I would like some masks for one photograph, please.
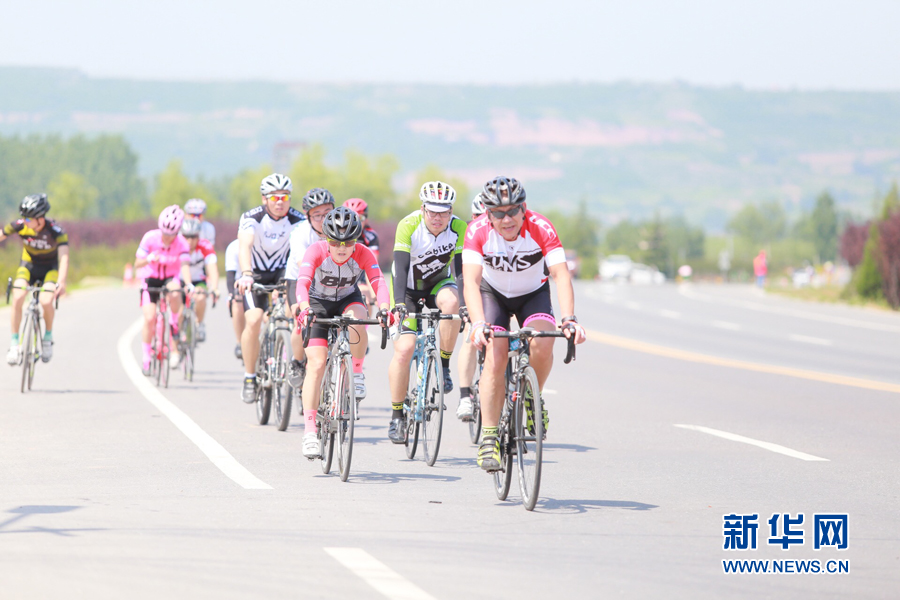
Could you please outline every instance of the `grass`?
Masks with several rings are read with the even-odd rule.
[[[798,300],[827,303],[841,304],[890,311],[894,311],[884,298],[875,300],[861,297],[854,293],[848,294],[842,286],[823,286],[818,288],[810,287],[797,288],[783,287],[766,287],[766,292]]]

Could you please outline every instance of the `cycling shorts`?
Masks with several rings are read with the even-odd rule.
[[[161,288],[166,286],[175,278],[167,278],[163,279],[157,278],[146,278],[144,281],[144,287],[140,290],[141,298],[140,306],[143,306],[148,303],[153,304],[157,304],[159,301],[160,291],[152,291],[146,288]]]
[[[296,293],[296,289],[297,279],[286,279],[288,286],[288,306],[291,307],[298,303]]]
[[[41,281],[45,284],[50,283],[56,284],[58,280],[58,262],[52,262],[44,264],[34,264],[33,262],[22,260],[16,272],[15,279],[19,279],[26,280],[29,285],[33,285],[36,281]]]
[[[480,289],[482,299],[485,322],[497,328],[509,331],[511,315],[515,317],[522,327],[527,327],[530,321],[539,320],[545,320],[551,322],[555,325],[551,300],[549,282],[545,282],[541,287],[532,292],[512,298],[503,296],[483,280]]]
[[[328,318],[338,317],[346,312],[351,305],[358,305],[364,309],[365,307],[362,295],[358,288],[348,296],[342,299],[334,301],[310,297],[310,309],[317,317]],[[315,321],[310,329],[310,345],[326,345],[328,334],[329,326],[325,325],[318,325]],[[316,340],[322,340],[317,343]]]
[[[419,312],[422,307],[421,302],[424,302],[425,307],[433,309],[437,308],[436,301],[437,294],[443,289],[449,287],[456,290],[457,286],[453,278],[447,278],[440,281],[428,291],[417,291],[407,289],[404,304],[409,313]],[[418,329],[418,323],[417,319],[407,317],[402,322],[400,326],[400,333],[416,333]],[[393,295],[393,288],[391,288],[391,295]],[[395,304],[392,297],[392,305]]]
[[[269,306],[269,293],[257,293],[248,291],[243,297],[243,305],[245,311],[255,308],[259,308],[265,311]],[[280,269],[276,271],[254,271],[254,282],[262,285],[275,285],[284,277],[284,269]]]

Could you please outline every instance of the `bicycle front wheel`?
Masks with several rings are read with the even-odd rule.
[[[471,397],[473,408],[473,415],[472,420],[468,422],[470,438],[473,444],[478,444],[480,439],[482,422],[480,406],[480,398],[479,385],[482,366],[476,364],[476,368],[471,389]]]
[[[352,456],[354,429],[356,416],[355,384],[353,379],[352,360],[351,355],[345,355],[341,361],[339,368],[337,391],[338,407],[338,434],[339,438],[338,455],[338,462],[341,480],[346,482],[349,476]]]
[[[160,368],[161,374],[162,385],[167,388],[169,381],[169,377],[171,369],[171,364],[170,360],[171,356],[171,326],[167,316],[164,316],[164,321],[162,343],[162,356]]]
[[[331,406],[333,390],[330,383],[332,378],[331,374],[332,362],[328,361],[319,389],[319,407],[316,417],[318,429],[319,449],[322,470],[324,474],[329,474],[332,465],[334,445],[334,435],[332,431]]]
[[[289,382],[288,371],[293,355],[290,340],[290,334],[284,330],[276,331],[273,391],[273,401],[277,427],[278,431],[285,431],[290,423],[293,389]]]
[[[33,319],[32,346],[33,349],[31,354],[33,358],[31,367],[29,371],[27,386],[28,390],[31,390],[36,368],[42,348],[42,335],[40,321],[36,314]]]
[[[185,380],[192,381],[194,369],[194,352],[196,329],[195,317],[192,311],[188,309],[185,312],[183,319],[183,330],[185,342],[179,346],[181,346],[184,375]]]
[[[30,389],[30,381],[33,376],[34,364],[33,358],[34,350],[34,346],[33,323],[30,315],[26,315],[25,324],[21,338],[22,376],[21,380],[20,393],[24,393],[26,389]]]
[[[418,444],[419,424],[414,417],[417,409],[418,387],[418,366],[420,359],[415,356],[411,361],[408,387],[408,391],[404,403],[405,421],[407,429],[406,436],[406,454],[409,459],[414,459]]]
[[[428,353],[425,393],[425,400],[423,409],[422,432],[423,450],[427,466],[433,466],[438,456],[441,440],[443,416],[444,412],[443,383],[442,371],[437,350],[433,350]]]
[[[544,432],[543,415],[543,406],[536,375],[533,368],[529,366],[524,371],[517,387],[518,399],[516,403],[514,428],[519,485],[525,509],[530,511],[534,509],[539,495],[542,465],[542,444]]]

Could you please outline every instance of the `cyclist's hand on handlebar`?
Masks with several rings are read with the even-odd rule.
[[[58,282],[56,290],[54,295],[57,298],[64,296],[66,293],[66,286],[64,282]]]
[[[403,304],[397,304],[390,311],[394,316],[397,321],[401,321],[405,319],[408,313],[407,307]]]
[[[480,350],[486,347],[492,332],[491,328],[484,322],[472,323],[472,342],[477,349]]]
[[[575,344],[577,345],[586,341],[586,331],[575,319],[565,320],[561,327],[561,329],[566,338],[569,339],[574,335]]]
[[[467,307],[463,306],[459,308],[459,315],[461,319],[464,323],[471,323]]]
[[[236,282],[236,286],[240,294],[244,294],[252,288],[254,281],[252,275],[248,274],[243,274]]]
[[[298,308],[296,315],[298,327],[298,332],[308,325],[311,319],[314,320],[314,315],[309,307],[301,310]]]
[[[399,320],[396,314],[392,311],[385,308],[381,308],[376,314],[376,318],[381,321],[383,327],[391,327],[397,324]]]

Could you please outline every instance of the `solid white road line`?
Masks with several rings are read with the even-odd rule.
[[[361,548],[323,548],[326,552],[365,581],[381,594],[393,600],[434,600],[434,597],[404,578]]]
[[[728,322],[722,321],[713,321],[712,324],[715,327],[722,329],[734,331],[738,331],[742,329],[740,325],[735,323]]]
[[[793,341],[812,344],[826,346],[832,346],[833,344],[831,340],[820,338],[814,337],[795,334],[792,334],[788,336],[790,340]]]
[[[694,425],[676,424],[673,426],[677,427],[701,432],[733,441],[752,445],[777,453],[807,461],[829,461],[829,459],[819,457],[801,452],[773,443],[761,441],[727,432],[710,428]]]
[[[163,414],[227,476],[245,489],[272,489],[272,487],[257,478],[231,456],[227,451],[188,416],[167,399],[163,395],[142,373],[131,351],[131,342],[141,329],[143,319],[139,319],[123,333],[118,342],[118,353],[120,361],[125,372],[143,396]]]

